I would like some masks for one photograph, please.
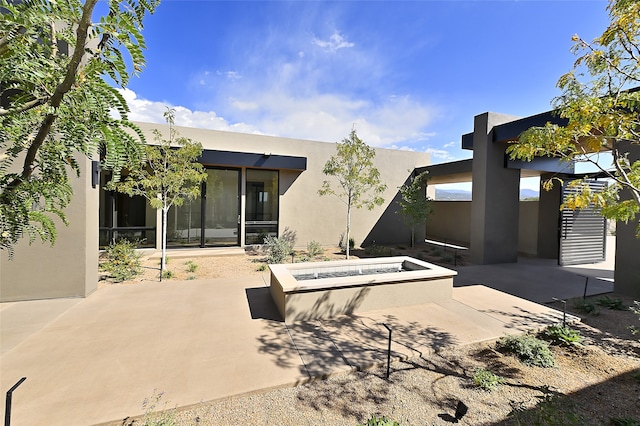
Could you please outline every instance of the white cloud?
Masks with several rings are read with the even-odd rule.
[[[331,52],[335,52],[340,49],[345,48],[350,48],[355,46],[355,44],[346,40],[340,33],[336,31],[330,36],[328,40],[322,40],[315,37],[312,42],[316,45],[322,48],[326,51]]]
[[[449,151],[440,149],[430,148],[428,148],[424,151],[431,154],[432,160],[454,161],[456,159]]]
[[[119,90],[127,102],[131,111],[128,118],[133,121],[156,123],[166,123],[163,115],[167,108],[175,108],[175,124],[179,126],[248,133],[260,133],[254,126],[243,123],[230,123],[212,111],[193,111],[187,108],[180,106],[174,106],[169,103],[160,101],[154,101],[138,98],[136,93],[128,88]]]
[[[450,141],[452,142],[447,143],[444,145],[442,146],[445,148],[451,148],[457,146],[458,142],[454,141]]]
[[[134,121],[164,123],[163,114],[168,107],[175,108],[175,125],[245,133],[264,134],[285,137],[332,142],[337,142],[348,136],[349,132],[354,125],[360,137],[371,146],[397,149],[423,151],[422,144],[435,135],[424,130],[436,115],[430,108],[405,97],[381,104],[375,104],[370,101],[349,98],[333,94],[315,94],[304,97],[297,97],[287,92],[275,91],[266,91],[249,100],[230,99],[229,104],[235,115],[244,118],[235,122],[226,119],[214,111],[199,111],[161,101],[153,101],[140,98],[130,88],[121,91],[131,110],[129,118]],[[445,150],[431,150],[435,158],[452,159]]]

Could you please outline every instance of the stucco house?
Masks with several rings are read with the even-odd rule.
[[[265,235],[281,235],[285,232],[295,234],[297,245],[304,247],[313,239],[325,246],[336,246],[346,226],[346,206],[335,196],[319,197],[318,192],[326,176],[321,173],[325,163],[336,151],[335,143],[313,141],[181,127],[176,127],[180,135],[201,143],[204,150],[200,160],[206,169],[208,177],[202,188],[201,197],[187,205],[170,209],[168,221],[168,248],[191,248],[242,247],[261,243]],[[69,297],[85,297],[97,289],[99,247],[108,244],[113,238],[126,237],[139,241],[141,247],[156,248],[160,246],[160,212],[150,208],[142,197],[129,197],[102,189],[110,174],[98,172],[97,162],[82,158],[80,162],[83,175],[73,181],[74,197],[67,211],[69,226],[58,225],[59,235],[54,247],[37,243],[29,246],[27,241],[20,241],[11,261],[3,251],[0,261],[0,301],[9,301]],[[415,152],[377,148],[374,163],[388,189],[383,195],[385,204],[372,210],[362,209],[352,211],[351,235],[358,245],[370,243],[408,243],[411,232],[396,213],[398,188],[405,183],[415,169],[429,164],[430,154]],[[153,128],[168,135],[168,125],[137,123],[151,142]]]

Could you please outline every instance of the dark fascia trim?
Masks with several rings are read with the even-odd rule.
[[[428,170],[430,178],[431,177],[447,176],[453,174],[471,173],[473,160],[471,159],[465,159],[451,162],[435,164],[427,166],[421,167],[415,169],[415,173],[418,174]]]
[[[571,175],[575,174],[575,163],[564,161],[562,159],[550,157],[536,157],[531,161],[515,160],[507,159],[507,168],[516,169],[534,170],[543,172],[564,174]]]
[[[565,127],[568,123],[568,120],[559,117],[557,111],[553,110],[499,125],[495,126],[492,131],[493,135],[493,142],[505,142],[517,140],[520,134],[524,131],[532,127],[543,127],[547,122]],[[461,140],[462,149],[473,150],[474,135],[472,131],[471,133],[463,134]]]
[[[279,170],[282,169],[298,171],[305,171],[307,167],[307,157],[276,155],[269,153],[253,153],[213,150],[204,150],[199,160],[203,165],[218,166],[241,167],[259,168]]]
[[[561,118],[556,110],[541,113],[533,116],[527,117],[493,127],[493,142],[505,142],[517,140],[520,134],[531,127],[540,127],[544,126],[548,123],[555,124],[562,127],[566,126],[568,123],[568,119]]]

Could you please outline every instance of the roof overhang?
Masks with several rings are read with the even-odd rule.
[[[304,171],[307,167],[307,158],[305,157],[280,155],[272,154],[268,152],[262,153],[254,153],[214,150],[204,150],[199,160],[202,164],[210,166],[242,167],[284,170]]]

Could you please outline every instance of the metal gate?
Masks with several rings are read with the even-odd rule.
[[[560,217],[559,265],[571,265],[601,262],[605,260],[606,240],[607,223],[596,208],[589,207],[577,210],[562,209]],[[593,192],[601,192],[605,187],[607,182],[591,180],[586,180]],[[568,186],[569,182],[565,182],[562,189],[562,196],[563,204],[568,195],[578,192],[578,188],[572,188]]]

